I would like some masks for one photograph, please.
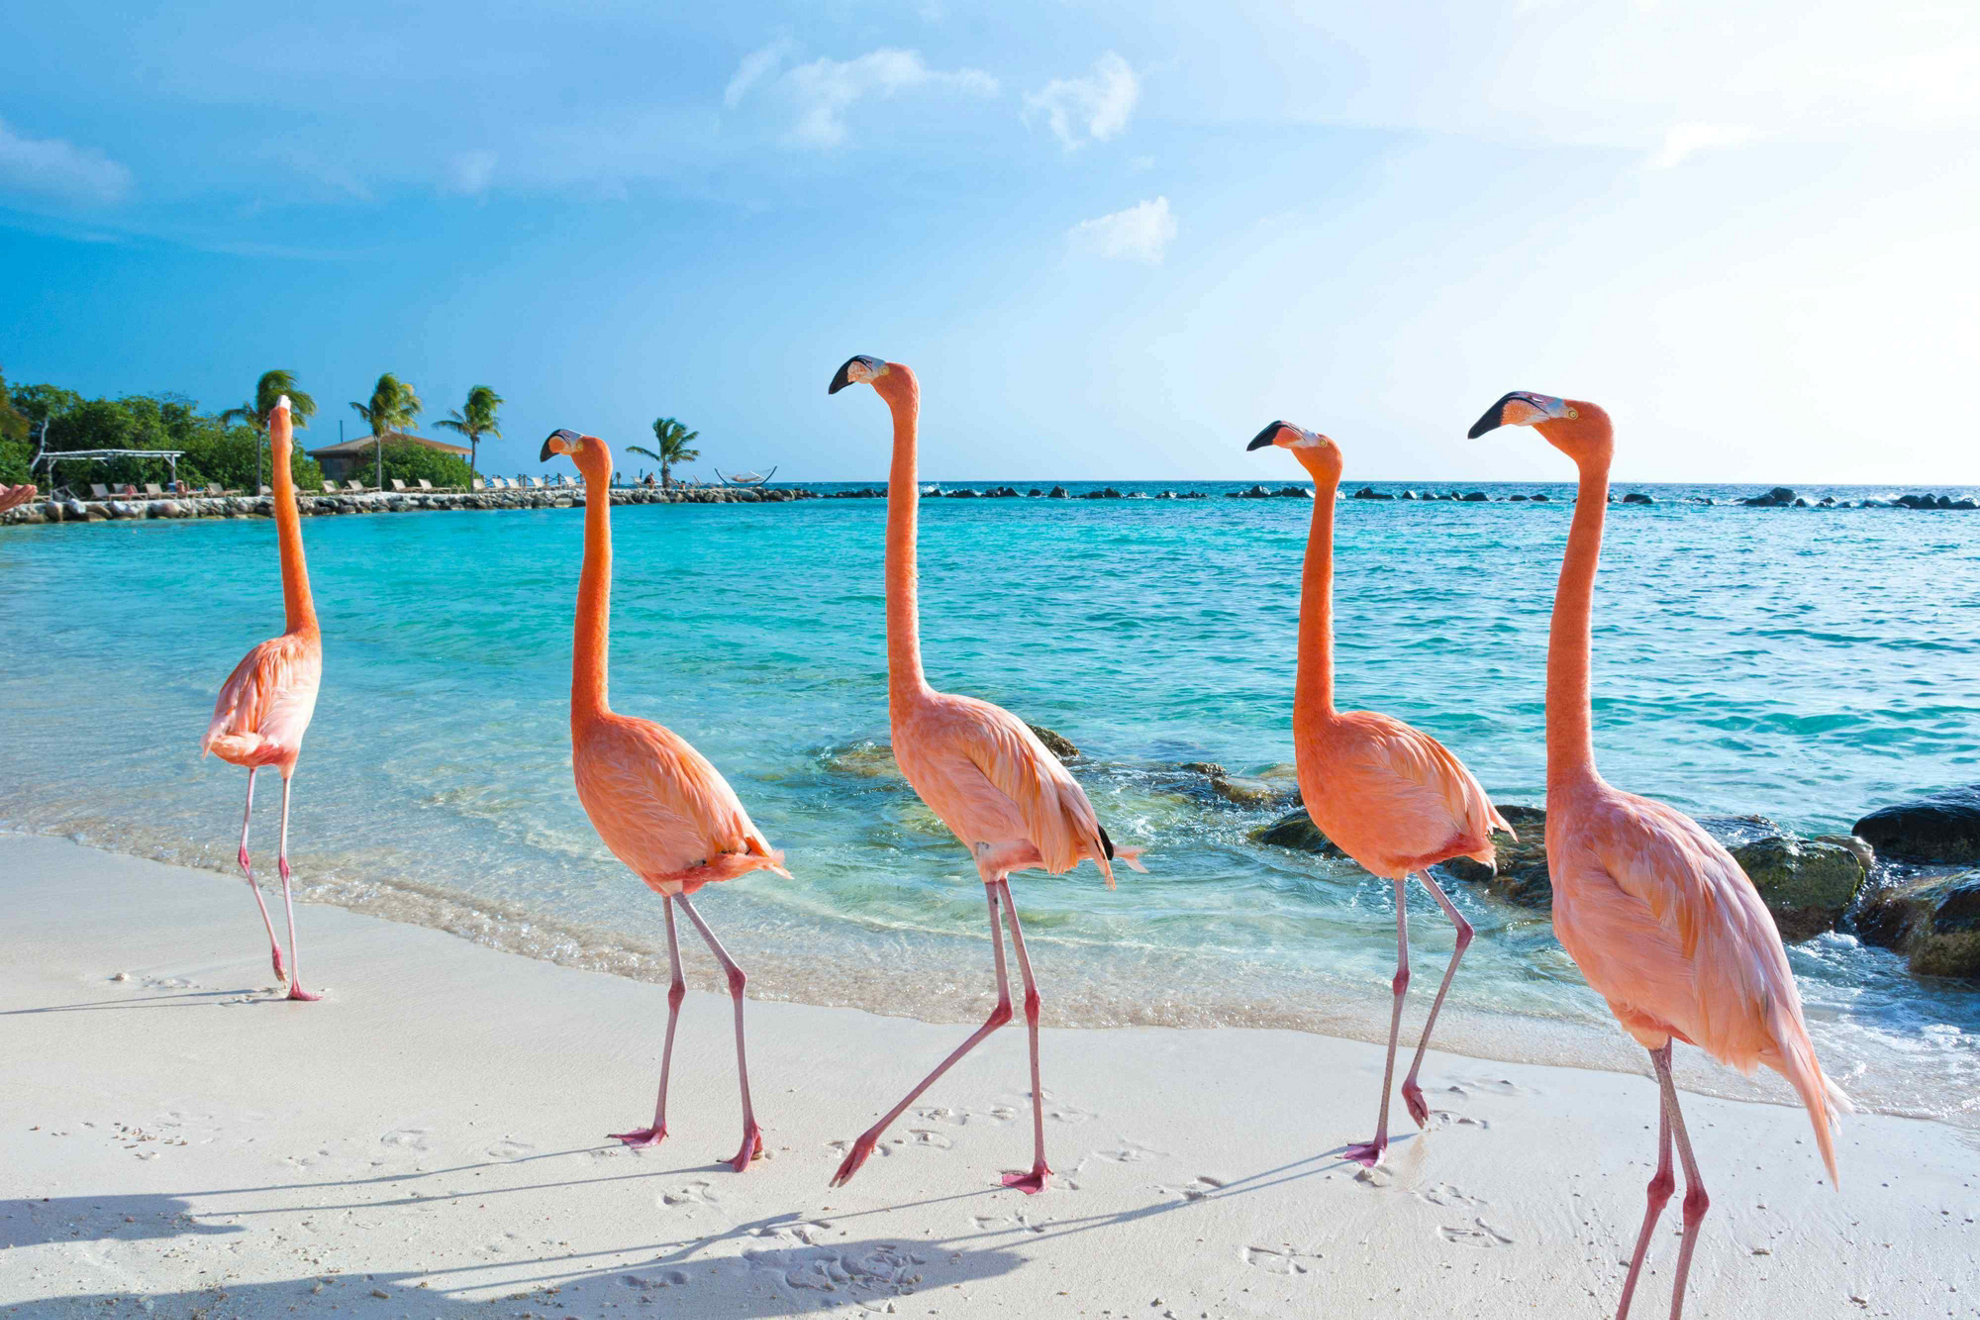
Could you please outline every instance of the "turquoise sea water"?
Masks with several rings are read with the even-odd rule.
[[[1308,501],[925,500],[921,517],[924,648],[932,682],[999,702],[1074,739],[1087,754],[1078,771],[1116,840],[1146,846],[1150,870],[1108,893],[1093,871],[1015,881],[1052,1022],[1285,1025],[1377,1039],[1386,1031],[1394,920],[1387,887],[1349,865],[1258,847],[1246,835],[1269,817],[1193,793],[1173,763],[1206,760],[1248,772],[1287,762],[1298,578]],[[325,684],[295,786],[293,859],[304,895],[445,928],[520,951],[658,980],[665,976],[660,904],[595,841],[571,785],[565,707],[580,511],[311,518],[303,524],[325,637]],[[614,706],[673,726],[720,766],[795,873],[723,885],[703,906],[766,996],[962,1020],[980,1009],[990,981],[981,891],[968,857],[887,769],[880,500],[822,500],[783,505],[630,507],[615,510]],[[1805,833],[1844,829],[1864,811],[1928,788],[1980,779],[1980,513],[1762,510],[1673,502],[1745,489],[1649,487],[1664,503],[1613,509],[1597,609],[1597,739],[1608,778],[1698,813],[1758,813]],[[245,775],[196,753],[216,689],[245,649],[281,628],[272,524],[229,520],[0,529],[0,828],[71,834],[99,846],[230,869]],[[1542,671],[1547,615],[1569,515],[1567,487],[1519,486],[1555,495],[1554,505],[1344,502],[1339,519],[1340,699],[1409,719],[1447,742],[1503,803],[1542,801]],[[1910,977],[1899,960],[1838,933],[1792,951],[1822,1055],[1861,1102],[1980,1126],[1980,989]],[[1452,894],[1479,928],[1439,1042],[1486,1055],[1635,1068],[1638,1058],[1538,918],[1456,885]],[[1419,892],[1411,911],[1424,1002],[1450,947],[1449,928]],[[277,793],[263,791],[254,847],[272,872]],[[254,946],[260,923],[244,894],[237,928],[212,933],[216,947]],[[1742,1093],[1724,1070],[1692,1066],[1689,1082]]]

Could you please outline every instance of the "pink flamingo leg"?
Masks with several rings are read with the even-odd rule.
[[[291,892],[291,871],[287,856],[287,847],[291,778],[285,774],[283,781],[280,843],[278,853],[278,869],[282,880],[290,943],[291,958],[296,967],[287,998],[291,1000],[310,1002],[321,1000],[322,994],[303,990],[299,975],[299,956]]]
[[[271,958],[274,974],[279,982],[287,979],[283,956],[265,901],[253,876],[247,845],[251,815],[256,769],[250,768],[238,859],[264,921],[271,947]]]
[[[1373,1141],[1351,1145],[1345,1153],[1347,1158],[1371,1169],[1382,1161],[1388,1144],[1387,1127],[1391,1091],[1403,1004],[1410,978],[1407,941],[1406,891],[1407,877],[1394,881],[1397,922],[1398,964],[1392,983],[1394,999],[1387,1057],[1378,1116],[1377,1132]]]
[[[1473,937],[1473,928],[1461,915],[1446,894],[1426,871],[1417,874],[1455,927],[1456,939],[1454,951],[1433,1002],[1411,1065],[1401,1090],[1407,1109],[1420,1129],[1426,1122],[1430,1112],[1418,1083],[1418,1075],[1434,1025],[1459,965]]]
[[[649,1128],[610,1136],[630,1146],[638,1148],[657,1146],[667,1137],[665,1114],[671,1059],[679,1013],[686,992],[679,953],[672,897],[663,897],[671,973],[668,997],[669,1017],[664,1041],[661,1073],[653,1125]]]
[[[747,981],[746,974],[728,953],[684,893],[675,899],[689,917],[723,968],[734,1004],[735,1032],[744,1130],[742,1144],[737,1154],[728,1162],[737,1173],[746,1172],[751,1161],[762,1152],[761,1130],[754,1115],[749,1086],[745,1047],[744,1022],[744,991]]]
[[[1675,1274],[1670,1320],[1680,1320],[1692,1256],[1695,1249],[1701,1223],[1709,1207],[1709,1198],[1703,1185],[1684,1123],[1670,1066],[1670,1049],[1667,1044],[1660,1057],[1653,1055],[1663,1095],[1663,1103],[1685,1173],[1687,1190],[1682,1206],[1684,1232]]]
[[[989,1035],[1010,1021],[1012,1012],[996,893],[986,886],[997,983],[997,1003],[985,1023],[969,1037],[874,1125],[858,1137],[831,1181],[830,1187],[844,1186],[866,1161],[881,1135],[927,1088]]]
[[[1661,1094],[1661,1075],[1668,1067],[1672,1046],[1667,1042],[1663,1048],[1649,1052],[1660,1077],[1660,1118],[1658,1142],[1659,1156],[1657,1171],[1648,1185],[1645,1215],[1623,1288],[1616,1320],[1627,1320],[1633,1296],[1653,1232],[1674,1189],[1675,1181],[1672,1165],[1672,1144],[1670,1111]]]
[[[1009,920],[1012,942],[1025,993],[1024,1005],[1029,1037],[1034,1137],[1034,1165],[1028,1173],[1006,1172],[1002,1179],[1004,1185],[1033,1195],[1044,1190],[1051,1171],[1045,1158],[1039,1047],[1039,1022],[1041,1001],[1029,962],[1020,924],[1007,879],[1000,878],[995,886]]]

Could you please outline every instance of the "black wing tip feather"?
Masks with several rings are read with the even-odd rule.
[[[1116,855],[1115,848],[1104,826],[1096,823],[1096,827],[1104,854],[1109,861],[1113,861]]]

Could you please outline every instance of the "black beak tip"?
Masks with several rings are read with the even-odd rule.
[[[879,364],[878,360],[868,355],[853,355],[836,372],[828,388],[828,395],[833,395],[854,383],[849,376],[849,368],[857,362],[875,370]]]
[[[547,438],[540,449],[539,458],[539,462],[547,463],[553,456],[549,441]]]
[[[1247,445],[1247,453],[1273,444],[1278,431],[1288,424],[1281,420],[1275,420],[1262,429]]]
[[[1492,430],[1504,425],[1503,419],[1505,406],[1514,396],[1508,393],[1495,402],[1471,427],[1467,434],[1469,439],[1477,439]]]
[[[568,429],[560,428],[549,435],[545,440],[540,450],[539,457],[539,462],[547,462],[555,456],[550,446],[551,441],[562,438],[567,443],[573,442],[580,438],[576,433]]]

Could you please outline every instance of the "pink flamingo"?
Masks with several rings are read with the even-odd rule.
[[[322,661],[321,638],[311,596],[291,467],[292,429],[288,397],[283,394],[269,418],[273,497],[285,608],[285,632],[252,648],[223,684],[200,749],[249,772],[238,860],[254,895],[271,943],[271,960],[277,980],[285,979],[283,954],[259,888],[254,880],[247,845],[256,774],[261,767],[276,766],[282,775],[282,809],[278,862],[287,913],[291,955],[298,965],[289,979],[289,1000],[317,1001],[322,995],[304,990],[300,978],[287,849],[291,783],[304,734],[312,717],[320,685]]]
[[[1426,869],[1458,855],[1493,864],[1492,830],[1513,834],[1470,772],[1435,739],[1389,716],[1363,711],[1339,712],[1333,705],[1331,598],[1334,511],[1344,458],[1333,439],[1278,420],[1261,430],[1248,446],[1252,451],[1272,444],[1289,450],[1314,479],[1315,497],[1304,565],[1293,720],[1297,769],[1302,798],[1317,828],[1371,874],[1390,879],[1394,886],[1398,955],[1386,1065],[1375,1139],[1348,1147],[1347,1157],[1372,1168],[1386,1152],[1389,1103],[1402,1010],[1409,981],[1406,899],[1407,876],[1415,873],[1456,929],[1455,948],[1432,1005],[1401,1093],[1419,1128],[1430,1114],[1417,1079],[1430,1034],[1474,931]]]
[[[608,640],[611,568],[610,489],[613,461],[609,447],[596,437],[558,429],[543,442],[540,462],[559,454],[569,455],[584,478],[586,490],[584,552],[576,607],[571,698],[571,727],[574,774],[580,801],[604,844],[663,899],[670,963],[669,1012],[654,1119],[651,1127],[612,1136],[633,1148],[653,1147],[665,1139],[668,1077],[679,1011],[686,992],[676,934],[675,904],[685,912],[722,967],[732,999],[744,1131],[741,1147],[728,1164],[740,1174],[762,1150],[762,1134],[753,1111],[747,1071],[744,1024],[745,974],[692,904],[690,896],[708,883],[728,880],[761,869],[787,877],[781,852],[773,851],[721,774],[685,740],[659,724],[614,713],[607,700]]]
[[[1733,856],[1692,819],[1663,804],[1620,791],[1603,781],[1594,764],[1591,702],[1591,619],[1613,448],[1611,420],[1598,405],[1515,391],[1492,405],[1468,432],[1474,439],[1502,425],[1530,425],[1577,464],[1578,491],[1551,622],[1546,695],[1547,787],[1546,841],[1556,935],[1625,1030],[1648,1050],[1660,1090],[1659,1160],[1616,1316],[1626,1318],[1653,1230],[1675,1186],[1670,1153],[1674,1136],[1688,1183],[1670,1316],[1681,1316],[1690,1262],[1709,1202],[1686,1131],[1671,1070],[1672,1040],[1682,1040],[1749,1074],[1761,1063],[1785,1077],[1805,1102],[1831,1185],[1838,1185],[1832,1131],[1849,1100],[1824,1076],[1803,1021],[1798,992],[1773,918]]]
[[[855,1142],[830,1183],[841,1187],[859,1170],[888,1126],[938,1078],[1013,1016],[998,909],[1003,908],[1024,987],[1030,1050],[1035,1163],[1030,1171],[1005,1173],[1003,1183],[1032,1195],[1044,1189],[1051,1171],[1045,1156],[1038,1028],[1041,1003],[1007,878],[1014,871],[1036,868],[1060,874],[1090,858],[1113,887],[1112,859],[1144,872],[1138,848],[1115,848],[1079,785],[1022,721],[987,701],[936,692],[925,681],[919,645],[916,576],[918,385],[912,370],[901,364],[855,355],[835,373],[828,394],[860,382],[870,383],[892,410],[894,437],[886,536],[887,630],[891,740],[898,765],[919,796],[971,852],[986,888],[998,1000],[986,1022]]]

